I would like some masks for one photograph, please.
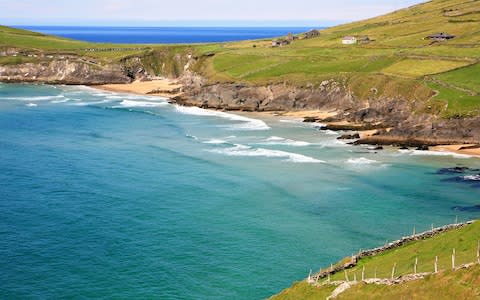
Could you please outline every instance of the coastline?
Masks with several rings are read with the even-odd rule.
[[[379,129],[364,128],[364,124],[356,124],[346,121],[322,121],[334,118],[339,113],[335,110],[306,110],[304,111],[279,111],[257,112],[260,114],[277,117],[284,117],[314,123],[318,123],[336,131],[353,131],[358,133],[360,138],[355,144],[362,144],[362,142],[367,142],[364,144],[375,144],[381,141],[385,142],[385,145],[391,145],[397,141],[395,138],[385,137],[378,136]],[[181,97],[183,94],[183,87],[178,81],[166,78],[162,78],[149,81],[135,81],[131,83],[123,84],[116,84],[94,85],[90,87],[106,91],[121,93],[128,93],[138,95],[167,97],[172,100],[176,97]],[[476,144],[465,144],[447,143],[443,145],[433,145],[427,150],[440,153],[462,155],[480,158],[480,145]]]

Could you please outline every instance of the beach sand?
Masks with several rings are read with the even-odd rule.
[[[480,145],[472,144],[459,144],[455,145],[443,145],[432,147],[429,149],[433,151],[444,152],[450,152],[454,153],[467,155],[476,156],[480,157]]]
[[[337,112],[336,111],[314,110],[307,110],[303,111],[283,111],[265,112],[268,114],[285,117],[298,118],[308,118],[325,119],[336,116]]]
[[[136,81],[131,83],[125,84],[111,84],[101,85],[95,86],[95,88],[115,92],[136,94],[145,95],[160,96],[170,98],[178,96],[182,94],[181,89],[183,86],[177,82],[173,80],[167,79],[157,79],[159,80],[145,81]]]

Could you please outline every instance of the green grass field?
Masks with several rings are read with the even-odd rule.
[[[451,272],[451,256],[454,248],[456,252],[456,266],[477,261],[477,249],[480,238],[480,221],[473,224],[456,230],[449,231],[426,240],[411,242],[392,250],[387,251],[379,255],[361,259],[357,265],[347,271],[349,280],[353,280],[355,275],[359,281],[362,275],[362,270],[365,269],[365,278],[374,278],[376,272],[376,278],[391,278],[392,268],[396,263],[395,277],[414,273],[414,262],[418,259],[417,272],[433,272],[435,257],[438,256],[438,264],[439,274],[429,276],[425,279],[395,286],[368,285],[361,284],[342,294],[338,299],[413,299],[464,299],[480,299],[480,264],[469,270]],[[290,288],[271,298],[273,299],[324,299],[335,289],[331,286],[313,287],[304,281],[295,284]],[[345,280],[344,271],[331,276],[331,280]],[[454,297],[457,295],[464,295],[459,298]]]
[[[171,62],[175,57],[190,54],[200,58],[192,68],[211,82],[242,82],[254,85],[279,83],[297,86],[315,86],[330,78],[351,83],[348,87],[358,99],[402,96],[409,100],[449,104],[439,106],[443,117],[471,116],[480,112],[480,81],[477,75],[480,69],[480,2],[461,0],[434,0],[371,19],[342,25],[322,30],[319,38],[297,40],[288,46],[272,48],[270,40],[245,41],[228,43],[193,45],[122,45],[87,43],[0,26],[0,49],[12,47],[49,53],[72,53],[77,55],[91,57],[103,63],[120,62],[124,59],[134,56],[140,57],[148,70],[158,75],[179,75],[183,72],[182,61]],[[341,38],[346,35],[367,36],[373,41],[366,44],[342,45]],[[447,32],[457,36],[452,40],[434,43],[424,37],[437,32]],[[23,63],[20,59],[12,60],[0,60],[0,64]],[[429,75],[445,84],[433,84],[428,80]],[[86,49],[109,49],[114,47],[117,51],[86,51]],[[375,95],[367,93],[373,88],[380,91]],[[131,51],[132,47],[140,49]]]

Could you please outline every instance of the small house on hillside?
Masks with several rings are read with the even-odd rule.
[[[455,36],[447,33],[441,32],[442,33],[438,33],[427,36],[427,40],[428,39],[435,41],[444,41],[449,40],[455,38]]]
[[[342,44],[346,45],[350,45],[358,43],[357,42],[357,38],[353,36],[344,36],[342,40]]]
[[[290,41],[283,39],[276,39],[278,40],[273,40],[272,43],[272,47],[278,47],[285,46],[290,44]]]
[[[305,34],[305,38],[307,39],[314,38],[320,36],[320,32],[317,30],[315,29],[310,31],[306,33]]]
[[[357,43],[363,44],[367,44],[371,42],[372,40],[367,36],[362,36],[357,38]]]
[[[292,42],[293,42],[293,41],[298,39],[298,36],[296,36],[291,33],[289,33],[286,39],[287,41]]]

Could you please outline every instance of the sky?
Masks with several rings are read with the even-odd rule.
[[[191,26],[217,26],[221,25],[232,26],[302,26],[323,25],[327,26],[349,21],[359,20],[383,14],[398,9],[422,2],[423,0],[252,0],[87,0],[78,1],[57,0],[0,0],[0,24],[7,25],[94,25],[139,26],[147,25],[156,26],[178,25]]]

